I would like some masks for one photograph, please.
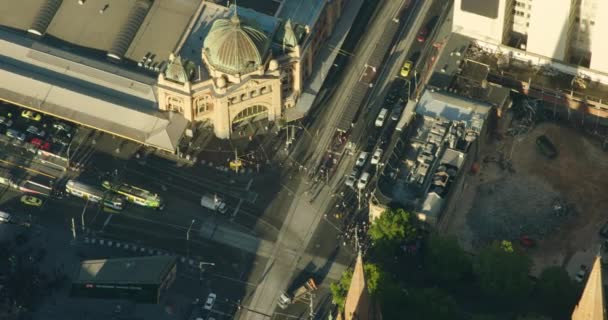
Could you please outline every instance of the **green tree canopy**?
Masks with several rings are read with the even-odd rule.
[[[343,310],[345,301],[353,276],[353,270],[349,269],[344,271],[339,282],[329,284],[332,297],[332,302],[338,306],[340,310]],[[383,289],[384,285],[385,273],[377,264],[367,263],[364,266],[364,270],[368,291],[372,295],[376,295],[379,289]]]
[[[457,319],[458,308],[454,299],[444,291],[434,288],[427,288],[415,291],[411,293],[409,301],[412,312],[409,314],[413,315],[412,319],[417,319],[424,320],[428,319],[437,320],[450,320]]]
[[[446,282],[451,283],[463,279],[472,269],[471,259],[462,248],[455,237],[441,237],[437,235],[432,235],[429,239],[427,249],[425,253],[425,262],[426,268],[435,279],[440,282]]]
[[[493,244],[483,249],[478,256],[474,267],[474,271],[477,276],[482,292],[490,298],[499,303],[513,306],[518,303],[527,298],[532,288],[532,283],[529,277],[531,262],[528,257],[513,250],[503,242]]]
[[[390,245],[398,244],[402,242],[414,239],[417,235],[417,230],[415,226],[415,219],[412,214],[402,209],[397,209],[393,210],[389,209],[373,222],[368,232],[371,239],[375,246]]]
[[[578,294],[578,288],[569,276],[566,270],[557,266],[553,266],[543,270],[536,285],[536,292],[535,296],[538,300],[542,312],[547,315],[555,319],[565,319],[570,316],[577,302]]]
[[[349,269],[342,273],[342,275],[339,281],[330,284],[330,289],[332,296],[332,303],[338,306],[339,310],[343,312],[345,300],[349,289],[352,278],[353,271]]]

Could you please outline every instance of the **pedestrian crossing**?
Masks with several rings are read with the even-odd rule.
[[[141,245],[136,243],[126,242],[119,241],[105,238],[85,236],[75,241],[74,243],[80,243],[85,245],[106,247],[111,248],[120,249],[131,252],[135,254],[155,256],[173,256],[177,257],[179,263],[186,266],[198,269],[201,264],[202,260],[190,258],[182,255],[170,252],[166,250],[159,249]]]

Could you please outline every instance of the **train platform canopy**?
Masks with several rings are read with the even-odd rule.
[[[26,1],[4,1],[0,9],[0,25],[13,29],[44,37],[49,36],[60,41],[66,42],[82,48],[88,48],[100,51],[116,59],[125,58],[136,61],[149,52],[166,59],[178,44],[201,1],[163,0],[89,0],[78,1],[44,0],[28,0]]]
[[[103,62],[90,59],[50,46],[5,30],[0,30],[0,99],[47,114],[106,132],[150,146],[171,152],[175,151],[188,125],[188,121],[179,114],[158,111],[154,87],[156,79]]]
[[[138,257],[107,259],[91,260],[82,261],[80,266],[77,270],[73,283],[96,284],[103,284],[114,283],[119,284],[146,285],[144,284],[157,285],[162,283],[167,275],[176,264],[176,258],[171,256],[149,256],[145,257]]]

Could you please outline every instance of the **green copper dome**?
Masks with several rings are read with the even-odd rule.
[[[240,21],[239,17],[235,14],[229,19],[219,19],[214,22],[207,36],[204,41],[204,46],[203,53],[211,65],[220,71],[232,74],[240,73],[241,74],[253,71],[262,65],[264,56],[269,42],[267,36],[262,32],[251,26],[246,25]]]

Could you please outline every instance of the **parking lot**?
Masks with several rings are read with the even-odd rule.
[[[467,249],[473,252],[488,242],[496,240],[510,240],[527,250],[534,262],[533,272],[537,273],[549,265],[564,265],[573,276],[582,264],[590,265],[593,257],[598,251],[600,241],[598,231],[607,218],[608,200],[601,192],[608,190],[608,165],[605,160],[606,154],[597,143],[574,129],[551,123],[541,123],[529,132],[515,137],[507,136],[501,141],[483,146],[478,158],[481,168],[477,175],[467,175],[458,205],[453,211],[444,213],[445,217],[442,227],[449,233],[457,236]],[[550,159],[540,152],[536,144],[537,136],[545,135],[555,144],[559,154],[555,159]]]

